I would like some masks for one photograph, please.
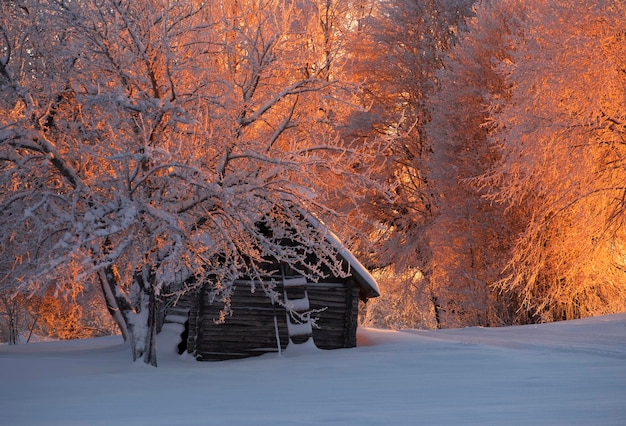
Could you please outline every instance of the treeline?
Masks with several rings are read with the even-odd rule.
[[[396,326],[421,324],[438,327],[475,325],[492,326],[561,320],[626,311],[625,247],[624,242],[626,126],[626,7],[622,1],[536,1],[506,0],[477,2],[466,29],[455,37],[435,76],[437,88],[428,94],[425,106],[428,116],[422,134],[425,148],[416,169],[423,173],[423,190],[419,192],[432,203],[431,215],[415,225],[417,237],[405,240],[404,226],[390,227],[406,250],[392,265],[398,273],[393,292],[386,295],[371,321]],[[400,312],[421,312],[407,316],[390,312],[397,306]]]

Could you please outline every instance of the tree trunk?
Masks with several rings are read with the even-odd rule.
[[[18,304],[15,298],[7,297],[2,296],[1,300],[4,307],[7,325],[9,330],[9,339],[8,343],[13,345],[19,343],[19,309]]]
[[[121,284],[112,267],[106,267],[99,275],[102,288],[109,312],[120,329],[125,340],[130,344],[133,362],[141,359],[144,363],[157,367],[156,345],[157,325],[157,304],[153,286],[155,277],[148,267],[136,273],[132,285],[134,289],[130,292],[137,295],[133,304],[116,290]]]
[[[435,316],[436,326],[437,330],[442,328],[441,319],[441,313],[442,309],[437,297],[434,293],[431,293],[430,298],[431,303],[433,304],[433,308]]]
[[[138,287],[137,302],[134,311],[128,310],[121,311],[124,315],[128,329],[133,361],[141,359],[144,363],[157,367],[156,343],[157,331],[157,310],[156,297],[154,293],[153,280],[155,279],[155,275],[145,270],[136,273],[133,285]]]
[[[98,273],[98,276],[108,312],[119,329],[124,341],[128,341],[129,337],[129,334],[126,321],[115,296],[116,280],[113,268],[109,266]]]

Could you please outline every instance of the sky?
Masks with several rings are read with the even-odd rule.
[[[328,351],[319,350],[309,345],[288,347],[282,355],[272,354],[241,360],[214,362],[198,362],[188,355],[178,356],[175,352],[176,334],[167,328],[159,337],[159,368],[131,362],[129,347],[116,336],[92,339],[36,343],[12,346],[0,344],[0,425],[265,425],[381,425],[410,425],[626,425],[626,313],[550,324],[497,328],[474,327],[461,329],[392,331],[362,328],[358,331],[359,348]]]

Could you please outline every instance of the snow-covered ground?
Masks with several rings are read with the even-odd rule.
[[[0,425],[13,425],[298,425],[338,424],[347,425],[530,425],[626,425],[626,314],[543,325],[491,329],[475,328],[435,331],[416,330],[400,332],[365,329],[359,331],[360,348],[331,351],[308,350],[286,351],[283,356],[269,355],[251,359],[213,363],[198,363],[189,357],[173,355],[172,335],[165,333],[160,340],[160,365],[157,369],[129,362],[130,352],[118,337],[10,346],[0,344]]]

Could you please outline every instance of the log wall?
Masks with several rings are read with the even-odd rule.
[[[289,341],[286,320],[286,310],[278,304],[272,305],[271,301],[260,288],[251,294],[249,284],[237,283],[231,302],[233,314],[220,324],[216,323],[224,304],[220,302],[211,303],[209,290],[202,291],[190,308],[190,328],[188,340],[188,351],[194,354],[198,360],[219,360],[241,358],[279,351],[276,337],[275,318],[278,327],[281,350],[285,349]],[[319,328],[313,327],[313,338],[316,346],[322,349],[334,349],[356,346],[356,332],[358,312],[358,288],[349,281],[345,283],[308,283],[307,288],[311,309],[321,311],[313,314]],[[282,293],[282,287],[276,289]]]

